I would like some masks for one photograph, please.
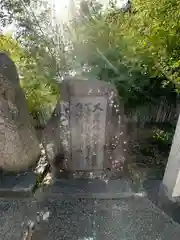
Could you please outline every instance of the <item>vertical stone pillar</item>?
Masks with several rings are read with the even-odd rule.
[[[165,195],[167,196],[169,200],[176,201],[176,199],[180,197],[180,116],[179,116],[173,140],[167,164],[164,176],[163,181],[162,187]]]

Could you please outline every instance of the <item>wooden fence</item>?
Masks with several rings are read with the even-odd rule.
[[[154,104],[150,103],[150,104],[138,107],[134,109],[125,109],[125,113],[128,120],[142,124],[149,123],[167,123],[176,124],[177,122],[178,117],[179,113],[179,109],[180,109],[177,105],[173,104],[169,104],[167,100],[161,100],[159,104]]]

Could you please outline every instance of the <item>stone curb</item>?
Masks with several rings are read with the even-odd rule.
[[[2,173],[0,176],[0,198],[8,198],[25,197],[29,197],[33,196],[35,191],[36,191],[39,186],[40,183],[43,179],[45,175],[48,171],[49,170],[49,166],[46,160],[46,157],[45,152],[42,146],[42,144],[40,144],[41,154],[39,158],[39,160],[36,167],[18,175],[13,176],[11,175],[6,175]]]
[[[51,198],[58,196],[58,197],[62,197],[68,199],[76,198],[81,199],[89,199],[106,200],[116,200],[120,199],[133,197],[136,198],[141,198],[146,197],[146,194],[144,192],[140,193],[106,193],[68,193],[54,192],[48,191],[50,192],[45,192],[46,197],[51,196],[49,197],[53,197]]]
[[[1,176],[0,191],[0,196],[1,198],[5,197],[9,198],[14,197],[29,197],[33,195],[33,191],[37,181],[37,177],[35,173],[32,170],[18,176],[11,176],[3,175]]]
[[[12,182],[12,185],[7,187],[6,188],[5,183],[3,187],[2,187],[0,182],[0,198],[11,198],[32,197],[37,189],[38,187],[39,181],[38,183],[39,178],[40,180],[43,179],[49,168],[49,166],[48,165],[44,166],[44,169],[42,169],[41,173],[36,174],[33,170],[29,175],[25,176],[20,176],[16,177],[16,180],[17,184],[13,185],[13,179],[14,178],[10,179],[12,177],[6,177],[9,179],[7,180]],[[5,179],[4,180],[5,182]]]

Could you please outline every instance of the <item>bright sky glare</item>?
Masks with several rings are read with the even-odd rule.
[[[54,10],[54,12],[52,9],[52,12],[55,16],[58,19],[56,20],[67,21],[68,19],[69,9],[68,9],[72,1],[75,1],[73,0],[47,0],[51,5]],[[15,27],[14,24],[10,24],[12,25],[7,26],[3,29],[3,33],[11,33],[15,31]],[[118,0],[117,3],[117,7],[120,8],[124,6],[127,2],[127,0]],[[96,0],[98,1],[105,6],[103,7],[106,8],[109,6],[109,0]]]
[[[75,1],[73,0],[47,0],[52,4],[50,5],[54,6],[55,10],[54,14],[64,20],[68,17],[68,7],[70,6],[71,2]],[[117,2],[116,6],[119,8],[123,7],[127,2],[127,0],[117,0]],[[96,0],[99,2],[102,4],[103,4],[104,8],[107,8],[109,5],[109,0]]]

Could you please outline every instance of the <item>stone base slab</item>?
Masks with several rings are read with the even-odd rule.
[[[33,170],[28,170],[28,171],[17,174],[7,173],[1,171],[0,174],[0,197],[23,197],[30,196],[32,195],[36,185],[37,181],[37,177]]]

